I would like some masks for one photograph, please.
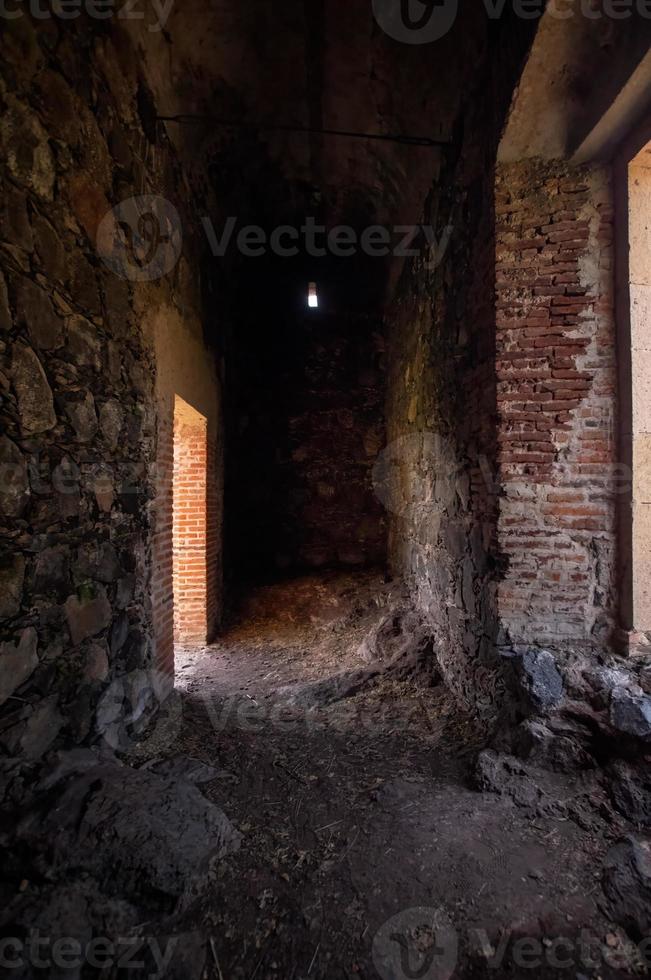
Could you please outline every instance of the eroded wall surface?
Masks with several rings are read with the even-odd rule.
[[[497,531],[499,486],[497,480],[497,380],[495,364],[495,239],[494,178],[500,130],[530,37],[525,23],[503,24],[503,34],[479,58],[475,87],[469,87],[467,100],[461,103],[454,141],[445,153],[443,166],[426,204],[424,219],[435,231],[435,244],[424,258],[407,269],[399,286],[398,300],[389,316],[387,428],[388,432],[387,467],[390,529],[389,552],[393,574],[404,576],[418,608],[432,628],[436,658],[453,693],[480,716],[489,719],[498,713],[505,689],[497,651],[497,584],[502,567]]]
[[[178,265],[166,278],[138,283],[115,273],[101,261],[96,246],[97,227],[112,206],[134,195],[159,194],[176,203],[183,221],[186,190],[177,158],[164,137],[153,134],[146,113],[145,67],[122,35],[103,25],[48,19],[37,23],[26,16],[3,23],[0,152],[3,163],[0,226],[0,291],[2,414],[0,507],[2,532],[0,696],[2,715],[0,742],[9,754],[38,759],[59,735],[77,741],[110,730],[126,703],[149,705],[157,695],[153,672],[164,663],[165,647],[158,650],[152,622],[152,549],[157,524],[166,514],[157,509],[157,453],[166,465],[159,435],[163,390],[155,381],[163,347],[169,364],[190,356],[188,337],[206,361],[211,357],[202,344],[198,298]],[[212,419],[216,418],[214,375],[207,374],[200,385],[183,375],[182,382],[210,394]],[[186,256],[192,254],[192,242],[183,242]],[[172,562],[159,551],[156,560]]]

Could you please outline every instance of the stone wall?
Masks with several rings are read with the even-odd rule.
[[[491,668],[495,622],[493,575],[495,570],[494,540],[496,503],[493,488],[495,449],[494,313],[492,305],[493,233],[489,170],[485,179],[468,184],[457,182],[454,194],[439,201],[437,228],[439,237],[449,224],[453,232],[446,255],[433,273],[424,268],[413,269],[412,295],[400,305],[390,335],[389,425],[386,469],[391,483],[388,506],[391,517],[390,555],[393,572],[406,575],[413,597],[437,636],[438,658],[454,694],[483,713],[492,713],[497,697]]]
[[[0,499],[2,545],[0,652],[1,746],[11,754],[37,758],[60,736],[77,741],[95,736],[102,723],[94,708],[107,688],[112,715],[131,697],[146,705],[156,698],[151,676],[157,661],[152,638],[152,543],[156,522],[156,459],[159,416],[156,394],[157,353],[150,325],[177,318],[182,325],[168,336],[172,347],[189,328],[206,361],[211,358],[200,340],[202,312],[183,269],[197,265],[191,238],[184,241],[185,259],[162,280],[133,282],[116,274],[101,261],[95,244],[99,223],[113,206],[133,195],[158,194],[180,207],[188,192],[174,152],[162,132],[152,131],[146,84],[129,43],[103,23],[49,19],[36,23],[27,16],[3,23],[0,152],[3,167],[0,216],[1,436],[2,481]],[[169,645],[172,622],[159,624]],[[159,664],[170,663],[161,643]],[[167,452],[161,439],[160,456],[164,464]]]
[[[564,164],[529,161],[500,167],[496,180],[497,220],[497,358],[501,497],[498,546],[508,566],[499,587],[499,611],[503,643],[537,644],[562,649],[568,644],[608,644],[614,623],[616,489],[624,489],[615,466],[615,333],[613,309],[613,210],[609,172],[570,167]]]
[[[458,699],[486,720],[497,716],[505,687],[497,651],[497,584],[503,563],[497,543],[498,494],[497,473],[497,381],[495,367],[495,233],[494,184],[497,149],[511,94],[531,38],[531,25],[504,19],[480,56],[477,83],[461,106],[452,144],[445,152],[442,168],[426,202],[424,220],[433,227],[437,244],[423,260],[411,264],[402,277],[395,306],[389,314],[387,431],[388,442],[383,469],[390,521],[389,553],[393,574],[405,577],[413,600],[432,628],[437,658],[449,686]]]

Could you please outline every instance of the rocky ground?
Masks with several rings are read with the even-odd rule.
[[[340,576],[261,589],[240,612],[240,620],[211,648],[177,651],[177,691],[144,731],[51,759],[36,791],[25,791],[26,772],[6,766],[5,785],[14,820],[3,831],[13,850],[5,860],[3,934],[23,942],[20,963],[10,976],[159,976],[237,980],[330,978],[571,977],[645,976],[651,957],[651,856],[646,841],[651,787],[623,734],[618,754],[608,753],[596,720],[591,742],[579,737],[577,718],[548,712],[494,738],[453,704],[416,623],[399,610],[399,597],[380,580],[369,580],[365,589]],[[112,965],[55,966],[35,970],[33,948],[26,952],[30,929],[46,937],[75,937],[84,951],[94,936],[131,938],[132,965],[127,948],[112,949]],[[545,658],[520,662],[516,671],[529,698],[539,702],[559,696],[557,676]]]

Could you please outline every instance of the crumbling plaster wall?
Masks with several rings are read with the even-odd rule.
[[[0,310],[2,367],[2,484],[0,492],[2,527],[0,695],[2,747],[11,754],[37,759],[60,736],[77,741],[95,736],[124,713],[150,705],[159,694],[154,675],[165,662],[166,637],[153,633],[157,599],[152,600],[152,548],[159,564],[168,560],[157,548],[156,533],[166,516],[157,493],[157,456],[161,456],[170,389],[191,387],[207,406],[216,430],[217,398],[211,352],[202,344],[200,300],[184,268],[198,265],[192,238],[183,239],[185,260],[165,278],[150,282],[129,282],[106,267],[97,255],[96,236],[99,223],[112,206],[135,194],[159,193],[175,204],[185,220],[188,192],[177,157],[162,133],[154,146],[150,126],[142,121],[143,64],[118,28],[104,23],[22,17],[3,24],[0,144],[2,183]],[[186,366],[193,355],[198,363],[192,374]]]
[[[617,467],[616,437],[615,322],[613,307],[613,205],[610,166],[570,164],[564,157],[577,105],[587,102],[577,90],[569,100],[555,97],[568,78],[539,57],[557,27],[543,22],[518,88],[515,58],[508,73],[498,57],[492,62],[492,106],[505,108],[515,92],[504,136],[498,111],[479,113],[462,146],[432,196],[439,235],[448,222],[453,230],[447,252],[433,273],[414,265],[405,281],[394,327],[388,425],[397,446],[397,503],[390,533],[393,567],[404,572],[439,641],[438,657],[454,691],[487,715],[499,704],[504,687],[499,654],[517,647],[547,646],[565,660],[573,649],[608,650],[617,622],[616,565],[616,497],[627,489],[627,475]],[[588,38],[585,23],[571,25],[582,37],[571,77],[583,75],[624,32],[630,54],[635,47],[635,25],[616,29],[602,22]],[[549,113],[566,114],[542,125],[531,100],[552,85]],[[623,73],[637,63],[633,53],[617,62]],[[444,194],[446,185],[456,187],[456,219],[453,193]],[[562,45],[556,52],[573,59]]]
[[[497,545],[498,485],[497,480],[497,391],[495,365],[495,244],[494,177],[499,136],[519,70],[532,36],[531,24],[504,21],[499,32],[486,37],[468,99],[460,104],[454,139],[427,201],[424,217],[444,245],[405,270],[394,307],[389,316],[388,448],[381,478],[386,481],[390,515],[389,551],[393,573],[404,576],[417,606],[432,629],[437,660],[453,693],[485,720],[497,716],[505,687],[497,653],[497,583],[503,562]]]
[[[561,5],[557,4],[541,18],[530,54],[519,81],[499,151],[499,162],[510,163],[525,159],[570,159],[577,153],[586,161],[598,155],[607,158],[635,121],[635,117],[649,101],[651,19],[633,5],[623,16],[612,16],[606,4],[598,0],[589,8],[582,0],[568,0]]]
[[[616,626],[632,627],[630,587],[631,517],[631,356],[626,173],[620,182],[620,157],[641,120],[648,117],[649,19],[637,13],[625,18],[607,17],[596,6],[591,17],[580,16],[578,3],[566,27],[546,13],[516,91],[500,146],[496,188],[498,237],[497,288],[501,506],[499,542],[508,569],[500,587],[501,644],[548,645],[564,659],[576,647],[602,651],[625,642]],[[627,271],[619,286],[618,311],[614,307],[615,265]],[[606,84],[591,84],[608,63]],[[614,217],[620,230],[614,247]]]
[[[575,167],[561,161],[534,160],[500,166],[496,181],[497,238],[497,363],[500,454],[500,486],[499,547],[508,568],[499,586],[500,643],[548,646],[564,656],[572,646],[607,648],[615,625],[616,495],[626,489],[626,476],[616,468],[616,411],[612,180],[609,168]]]

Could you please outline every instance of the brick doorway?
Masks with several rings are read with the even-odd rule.
[[[174,644],[206,643],[208,639],[208,484],[207,478],[208,448],[207,419],[177,394],[174,407],[173,451],[173,546]]]

